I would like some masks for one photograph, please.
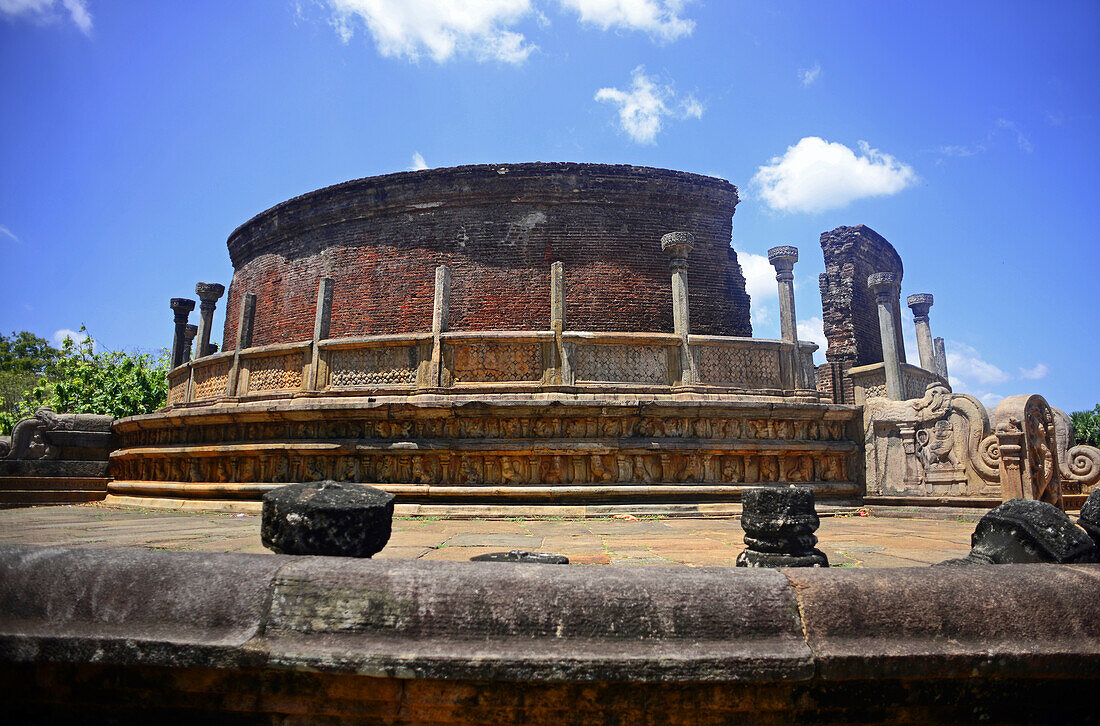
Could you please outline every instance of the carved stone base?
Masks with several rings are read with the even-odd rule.
[[[113,494],[194,498],[257,498],[266,490],[285,483],[331,480],[371,484],[405,498],[548,498],[626,495],[662,491],[669,495],[735,498],[743,485],[788,482],[808,484],[824,495],[853,496],[860,485],[851,461],[858,448],[853,424],[859,410],[848,406],[713,401],[705,396],[657,397],[586,397],[513,394],[495,399],[427,396],[412,403],[405,397],[310,399],[216,405],[125,419],[116,426],[122,446],[112,454]]]

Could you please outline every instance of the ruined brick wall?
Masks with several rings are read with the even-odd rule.
[[[244,292],[257,293],[253,346],[304,340],[311,338],[318,280],[322,275],[336,278],[330,336],[337,337],[430,330],[435,266],[448,263],[453,271],[449,326],[453,330],[548,329],[550,264],[560,260],[565,264],[566,322],[568,329],[600,331],[672,331],[670,272],[659,238],[669,231],[684,230],[696,235],[689,276],[692,333],[752,336],[744,277],[730,243],[737,188],[721,179],[671,171],[627,166],[534,163],[513,165],[485,165],[402,173],[348,182],[297,197],[264,212],[235,230],[227,244],[236,271],[227,297],[225,349],[234,348],[239,305]]]
[[[824,256],[825,270],[819,277],[825,335],[828,341],[825,364],[818,369],[818,390],[826,394],[828,401],[854,403],[854,392],[847,374],[851,367],[881,362],[883,358],[877,308],[874,295],[867,287],[867,278],[875,272],[894,272],[901,281],[903,270],[901,258],[887,240],[866,225],[843,226],[821,234],[820,241]],[[899,340],[899,357],[904,361],[904,344]],[[900,322],[900,308],[895,305],[895,320]],[[897,333],[901,336],[901,326],[897,325]]]

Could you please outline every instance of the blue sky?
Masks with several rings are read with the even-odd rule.
[[[775,244],[796,244],[803,258],[795,268],[801,337],[820,338],[820,233],[840,225],[868,224],[892,242],[905,260],[904,294],[932,292],[932,334],[945,337],[955,386],[992,404],[1004,395],[1037,391],[1065,410],[1089,409],[1100,400],[1098,331],[1100,115],[1100,4],[1093,2],[741,2],[654,0],[405,0],[102,2],[93,0],[0,0],[0,331],[27,329],[48,338],[84,323],[103,348],[152,350],[171,343],[170,296],[192,296],[195,281],[231,281],[225,238],[241,222],[288,197],[340,181],[427,165],[554,160],[648,165],[722,176],[740,187],[733,240],[749,278],[757,337],[779,337],[774,276],[760,257]],[[906,321],[909,360],[918,358],[910,319]]]

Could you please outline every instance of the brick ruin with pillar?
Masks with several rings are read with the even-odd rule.
[[[931,335],[931,293],[911,294],[920,365],[907,362],[901,326],[902,258],[886,240],[866,226],[838,228],[821,236],[826,272],[820,276],[827,363],[813,367],[815,344],[798,340],[793,271],[800,254],[792,245],[769,249],[779,291],[781,340],[752,338],[744,276],[729,242],[737,189],[722,180],[662,170],[577,164],[520,164],[411,172],[349,182],[282,203],[241,226],[228,240],[236,272],[228,290],[222,350],[208,342],[215,305],[226,290],[217,283],[199,283],[200,325],[187,323],[196,301],[172,299],[176,334],[167,408],[157,413],[117,421],[109,499],[119,503],[257,504],[262,493],[283,483],[324,479],[369,483],[397,494],[400,512],[573,505],[579,514],[627,503],[719,511],[747,485],[809,483],[823,502],[949,502],[992,506],[1011,490],[1062,504],[1089,491],[1100,477],[1100,451],[1071,444],[1068,416],[1033,396],[1002,416],[949,387],[943,339]],[[1041,421],[1055,465],[1033,465],[1037,443],[1015,443],[1013,426]],[[998,460],[1000,442],[1017,455]]]

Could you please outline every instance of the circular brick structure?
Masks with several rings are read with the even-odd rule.
[[[261,214],[234,231],[227,243],[236,273],[229,290],[223,351],[179,363],[169,374],[168,406],[156,413],[117,421],[108,498],[119,503],[256,508],[263,493],[287,484],[328,480],[373,485],[397,496],[400,507],[605,505],[620,502],[729,504],[746,485],[807,484],[819,495],[844,500],[859,491],[857,408],[822,404],[813,382],[812,343],[752,338],[745,281],[730,243],[737,188],[720,178],[630,166],[536,163],[473,166],[402,173],[347,182],[292,199]]]
[[[695,240],[690,260],[692,333],[747,337],[752,335],[745,281],[730,241],[738,190],[726,180],[681,172],[632,166],[561,163],[468,166],[399,173],[350,181],[296,197],[255,216],[232,233],[227,243],[235,271],[228,298],[223,351],[234,348],[240,301],[246,291],[258,295],[252,344],[259,346],[311,339],[318,280],[325,275],[336,280],[330,336],[343,337],[431,330],[434,268],[443,263],[452,268],[452,302],[446,328],[453,330],[535,330],[549,327],[550,264],[564,262],[569,327],[577,330],[672,332],[672,313],[668,259],[656,242],[671,230],[690,230]]]

